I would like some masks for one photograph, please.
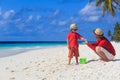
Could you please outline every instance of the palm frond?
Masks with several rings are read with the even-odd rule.
[[[107,10],[113,17],[115,14],[115,13],[116,8],[119,12],[120,10],[120,0],[96,0],[96,1],[96,5],[95,3],[96,7],[100,6],[100,5],[104,6],[102,8],[102,16],[104,16],[104,14]],[[95,1],[95,0],[89,0],[89,2]],[[102,5],[102,4],[103,4],[104,5]]]
[[[120,7],[120,0],[113,0],[113,1],[116,5]]]
[[[108,8],[111,15],[114,16],[115,14],[112,3],[112,0],[108,0]]]
[[[104,0],[97,0],[96,3],[96,5],[97,7],[101,5],[103,1]]]
[[[106,10],[105,6],[103,6],[102,11],[102,15],[104,18],[104,14]]]
[[[109,9],[111,15],[114,16],[115,14],[115,12],[113,8],[111,9]]]
[[[89,4],[90,3],[94,0],[89,0]]]

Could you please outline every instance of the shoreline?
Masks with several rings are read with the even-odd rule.
[[[5,48],[1,48],[0,51],[0,58],[8,57],[11,56],[19,54],[30,51],[43,49],[47,49],[57,47],[67,46],[65,45],[57,45],[55,46],[38,46],[24,47],[19,47]],[[4,54],[3,55],[3,53],[4,53]]]
[[[119,47],[120,49],[120,43],[116,43],[112,42],[113,45],[116,51],[116,55],[114,60],[113,61],[105,62],[101,61],[97,55],[90,49],[85,45],[79,45],[80,55],[80,57],[78,58],[85,57],[87,58],[87,64],[83,64],[75,65],[75,58],[72,59],[71,64],[72,65],[67,65],[68,59],[67,55],[68,51],[66,46],[62,46],[42,49],[28,51],[20,54],[2,58],[0,58],[0,74],[1,80],[108,80],[120,80],[120,71],[119,73],[120,67],[120,52]]]

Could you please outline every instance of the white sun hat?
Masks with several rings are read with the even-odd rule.
[[[77,30],[78,29],[77,24],[74,23],[70,25],[70,30]]]
[[[99,36],[103,36],[104,34],[101,28],[97,28],[93,31],[94,33],[95,34]]]

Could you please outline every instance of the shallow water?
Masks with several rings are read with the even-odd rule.
[[[31,50],[39,49],[51,47],[60,46],[66,46],[66,42],[0,42],[0,58],[5,57],[6,57],[18,54]]]

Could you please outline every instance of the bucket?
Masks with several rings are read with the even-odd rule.
[[[80,58],[79,60],[80,64],[86,64],[86,58]]]

